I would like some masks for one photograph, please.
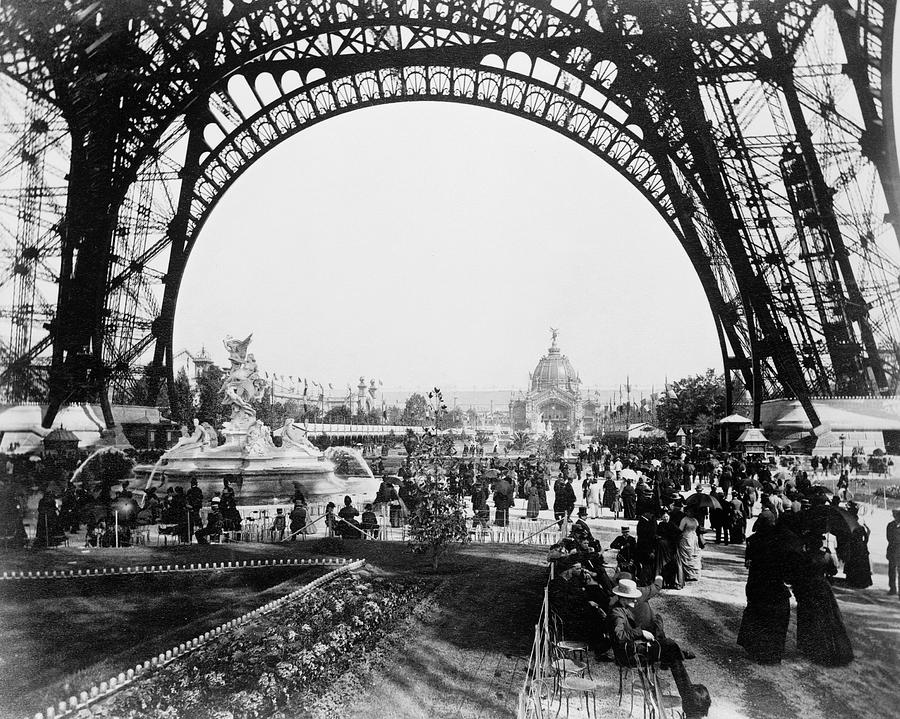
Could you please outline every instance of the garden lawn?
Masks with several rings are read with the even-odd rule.
[[[177,574],[163,574],[51,580],[13,580],[0,583],[0,717],[25,717],[102,681],[225,622],[289,592],[327,571],[321,567],[281,567]]]

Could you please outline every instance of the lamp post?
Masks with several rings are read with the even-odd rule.
[[[841,464],[840,469],[842,473],[844,467],[845,445],[846,436],[842,433],[839,437],[841,444]]]

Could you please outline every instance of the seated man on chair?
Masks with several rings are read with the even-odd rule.
[[[585,568],[575,555],[556,561],[556,575],[549,585],[549,599],[551,608],[562,622],[565,638],[585,641],[598,655],[608,651],[609,643],[605,632],[604,621],[609,604],[609,599],[604,589],[598,582],[596,576]]]
[[[212,501],[211,510],[207,518],[207,526],[196,531],[195,535],[199,544],[208,544],[211,536],[214,540],[221,536],[223,529],[223,518],[220,509],[220,501],[219,497],[213,497]]]
[[[613,649],[618,661],[623,664],[628,663],[635,654],[647,657],[649,662],[658,657],[662,666],[670,670],[682,700],[682,708],[686,719],[698,719],[707,715],[711,703],[708,691],[703,684],[692,684],[682,661],[692,654],[684,653],[676,642],[666,637],[661,622],[652,610],[640,612],[641,620],[636,617],[635,609],[643,594],[633,580],[621,578],[612,591],[616,598],[610,608],[608,620]]]

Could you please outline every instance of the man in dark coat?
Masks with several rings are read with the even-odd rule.
[[[234,489],[231,487],[229,478],[223,478],[223,487],[220,498],[220,509],[223,519],[223,528],[227,531],[241,531],[242,518],[237,508]],[[293,501],[297,502],[299,488],[296,488]],[[299,499],[303,499],[301,491]]]
[[[621,578],[612,591],[616,598],[611,605],[608,619],[609,631],[617,661],[624,666],[630,664],[635,656],[644,656],[646,661],[651,661],[658,656],[662,666],[670,669],[682,701],[682,709],[686,719],[696,719],[707,715],[711,702],[707,688],[701,684],[692,684],[683,663],[684,659],[694,655],[683,651],[677,643],[665,636],[662,624],[651,610],[642,614],[643,623],[635,617],[635,608],[644,595],[632,579]]]
[[[886,530],[888,570],[889,594],[894,596],[898,591],[898,577],[900,577],[900,509],[892,509],[893,520],[888,523]]]
[[[551,609],[561,618],[567,636],[585,641],[600,655],[608,650],[608,642],[604,631],[603,620],[606,616],[603,606],[609,607],[609,598],[605,591],[597,582],[594,576],[574,557],[558,560],[556,577],[548,584],[548,592]]]
[[[195,532],[195,536],[199,544],[209,544],[209,538],[218,539],[221,535],[223,528],[223,518],[220,509],[220,499],[214,496],[212,500],[211,510],[207,518],[207,522],[206,527],[199,529]]]
[[[503,527],[508,525],[509,509],[513,504],[513,486],[505,473],[495,484],[493,497],[495,508],[495,525]]]
[[[571,486],[571,481],[565,478],[561,477],[554,484],[554,500],[553,509],[555,519],[562,525],[564,518],[570,516],[574,508],[576,500],[575,493]]]
[[[631,478],[627,478],[621,492],[621,498],[623,505],[623,518],[627,520],[635,519],[636,515],[636,491],[632,483]]]
[[[185,495],[189,511],[189,519],[191,532],[201,526],[200,511],[203,504],[203,492],[199,489],[197,479],[190,479],[190,487]]]
[[[484,483],[484,480],[480,479],[475,482],[473,487],[471,496],[474,515],[473,520],[473,527],[477,527],[488,528],[489,512],[487,501],[489,494],[488,490]]]
[[[618,570],[634,574],[634,550],[636,543],[636,539],[630,535],[630,528],[627,526],[622,526],[620,535],[613,540],[610,546],[611,550],[618,550],[617,561]]]
[[[637,539],[634,554],[638,581],[648,580],[641,582],[647,584],[655,575],[655,565],[658,523],[655,514],[652,510],[648,510],[639,518],[636,531]]]

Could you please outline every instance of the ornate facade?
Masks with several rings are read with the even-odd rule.
[[[513,431],[551,432],[557,429],[570,430],[578,434],[592,433],[595,422],[596,403],[583,397],[581,380],[567,356],[562,354],[557,344],[558,330],[552,329],[552,342],[547,354],[541,357],[530,377],[529,389],[524,395],[510,402],[510,423]]]

